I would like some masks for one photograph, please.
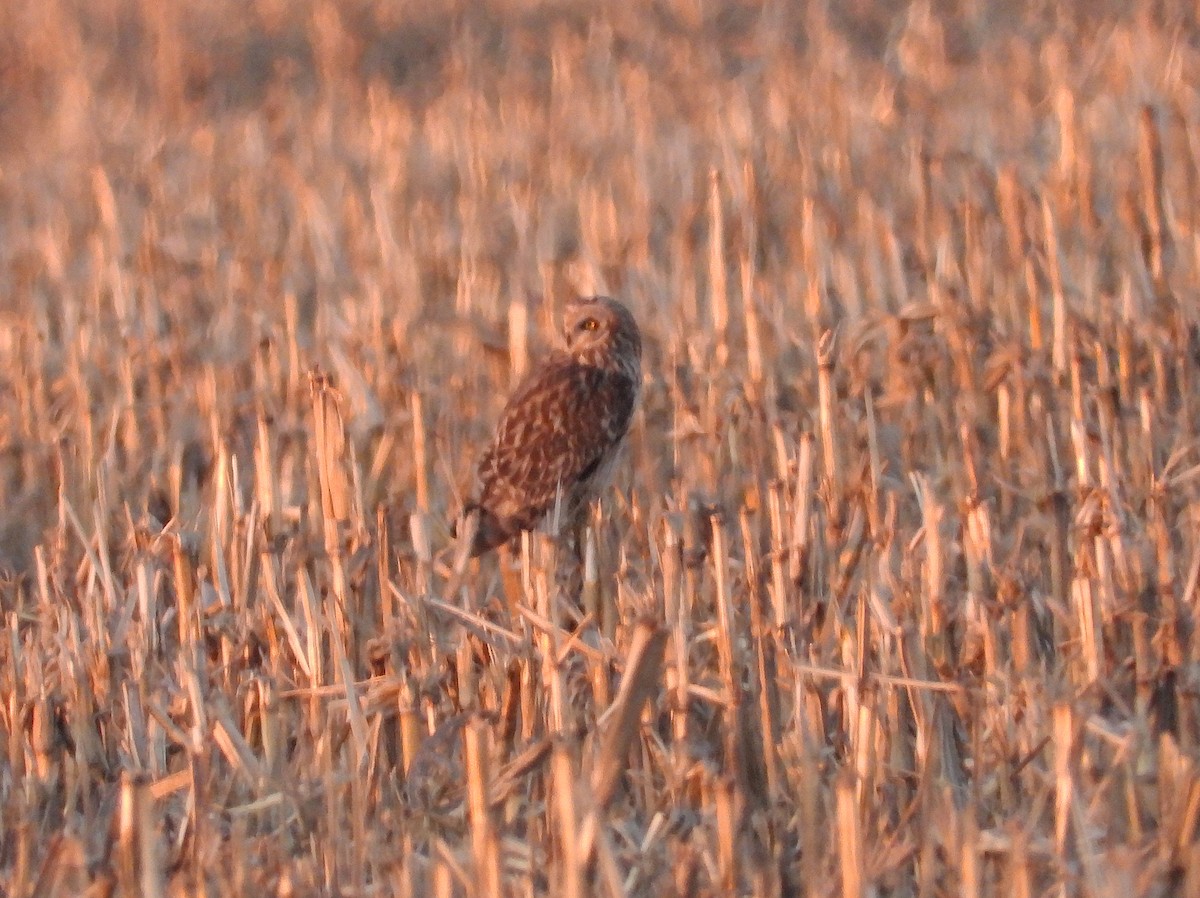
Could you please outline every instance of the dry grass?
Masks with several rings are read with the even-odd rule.
[[[0,6],[0,471],[3,643],[0,647],[0,891],[7,895],[695,895],[1200,895],[1200,721],[1195,610],[1200,599],[1200,305],[1200,32],[1192,4],[921,3],[467,2],[432,13],[424,2],[33,0]],[[632,304],[648,338],[647,381],[626,464],[598,519],[581,596],[555,595],[553,545],[533,538],[516,573],[487,558],[456,583],[447,525],[511,379],[551,339],[554,310],[572,289],[616,291]]]

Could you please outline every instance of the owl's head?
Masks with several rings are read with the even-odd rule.
[[[564,318],[564,333],[568,353],[586,364],[606,368],[619,368],[630,373],[635,381],[640,379],[641,340],[639,328],[631,313],[622,303],[607,297],[587,297],[571,301],[567,306]]]

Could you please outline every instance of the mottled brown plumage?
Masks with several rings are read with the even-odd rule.
[[[479,512],[471,556],[477,556],[508,541],[522,531],[535,529],[554,506],[560,494],[568,514],[590,499],[606,481],[613,460],[630,423],[641,381],[641,339],[636,322],[624,305],[604,296],[573,301],[566,309],[564,324],[566,348],[554,352],[522,380],[507,403],[490,446],[478,464],[479,497],[467,503],[463,513]]]

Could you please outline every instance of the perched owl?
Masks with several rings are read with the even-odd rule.
[[[521,381],[505,407],[491,445],[482,456],[478,467],[479,497],[465,505],[463,515],[478,511],[478,523],[470,554],[475,557],[506,542],[524,530],[533,530],[553,508],[560,490],[564,509],[571,514],[591,499],[608,478],[613,460],[630,424],[641,381],[641,339],[638,327],[627,307],[607,296],[575,300],[567,306],[564,322],[565,349],[555,351]]]

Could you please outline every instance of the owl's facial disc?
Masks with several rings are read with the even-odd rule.
[[[573,350],[594,346],[603,345],[610,338],[613,325],[612,314],[604,305],[594,302],[585,302],[568,309],[565,325],[565,334],[568,347]]]
[[[567,305],[564,318],[564,334],[567,351],[584,364],[623,373],[636,382],[640,380],[639,366],[641,353],[640,335],[636,321],[624,305],[609,297],[597,296],[576,300]]]

